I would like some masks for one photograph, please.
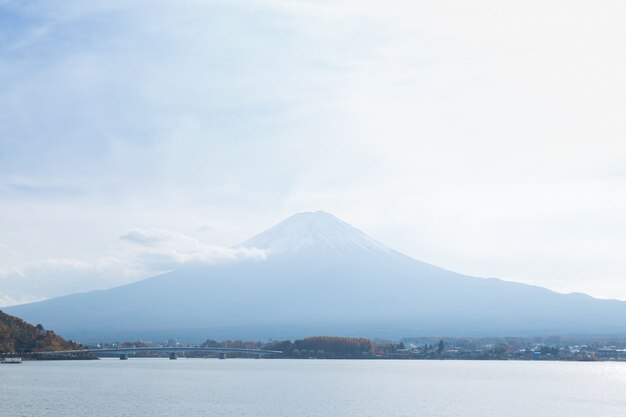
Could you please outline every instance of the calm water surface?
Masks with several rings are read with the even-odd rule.
[[[319,417],[346,416],[501,417],[532,416],[555,417],[613,417],[626,416],[626,363],[503,362],[459,361],[359,361],[218,359],[131,359],[127,361],[108,359],[89,361],[26,362],[21,365],[0,365],[0,417],[29,416],[192,416]]]

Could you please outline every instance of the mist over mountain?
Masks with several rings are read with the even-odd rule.
[[[236,247],[262,249],[266,254],[265,259],[252,259],[214,265],[189,266],[135,283],[111,289],[60,297],[40,302],[4,308],[10,313],[57,330],[63,336],[84,342],[119,339],[160,339],[176,337],[182,340],[201,341],[208,337],[253,339],[294,338],[318,334],[394,338],[417,335],[492,336],[554,334],[626,334],[626,323],[616,318],[626,317],[626,302],[596,299],[582,294],[561,294],[539,287],[493,279],[476,278],[448,271],[419,261],[392,250],[330,214],[323,212],[297,214]]]

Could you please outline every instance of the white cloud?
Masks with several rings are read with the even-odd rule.
[[[245,248],[230,248],[207,245],[186,235],[163,229],[131,229],[120,237],[120,244],[114,245],[107,255],[89,260],[82,260],[70,258],[58,258],[32,262],[0,272],[0,306],[36,301],[61,295],[114,287],[128,283],[190,264],[213,264],[246,260],[264,260],[266,256],[262,250]]]
[[[11,269],[0,271],[0,302],[7,305],[36,301],[47,298],[80,292],[111,287],[133,281],[141,277],[141,271],[133,270],[131,260],[124,260],[113,257],[105,257],[88,261],[68,258],[50,259],[25,264]]]
[[[207,245],[191,237],[172,231],[160,229],[134,229],[128,231],[120,237],[121,240],[130,243],[130,247],[126,247],[146,268],[159,269],[169,269],[181,265],[193,263],[201,263],[210,264],[248,259],[261,260],[265,259],[266,255],[262,250],[245,248],[231,248]]]

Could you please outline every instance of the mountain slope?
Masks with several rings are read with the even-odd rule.
[[[65,335],[84,341],[103,339],[160,338],[174,337],[200,341],[208,338],[291,338],[317,334],[375,337],[397,337],[415,335],[492,335],[626,333],[626,324],[615,318],[626,317],[626,303],[612,300],[599,300],[583,295],[563,295],[542,288],[492,279],[483,279],[461,275],[415,260],[392,250],[331,215],[323,212],[297,214],[238,246],[263,248],[269,256],[264,260],[189,267],[118,288],[68,296],[5,309],[29,320],[45,323]]]

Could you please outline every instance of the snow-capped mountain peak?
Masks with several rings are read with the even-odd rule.
[[[396,253],[359,230],[342,221],[333,215],[323,211],[298,213],[288,218],[268,230],[237,246],[238,247],[256,248],[264,250],[271,256],[276,254],[291,255],[322,254],[345,255],[391,255]]]

